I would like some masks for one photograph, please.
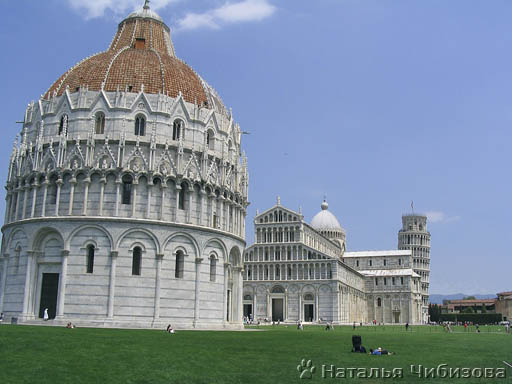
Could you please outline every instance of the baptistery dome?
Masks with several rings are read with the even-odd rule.
[[[169,29],[158,15],[150,9],[147,0],[144,9],[130,14],[120,25],[107,51],[89,57],[64,73],[38,101],[28,104],[22,129],[15,142],[10,161],[7,183],[6,211],[0,260],[0,312],[20,322],[39,322],[46,309],[52,322],[92,326],[162,327],[170,323],[179,328],[240,328],[242,324],[242,252],[245,246],[245,219],[248,202],[248,179],[247,160],[241,149],[241,129],[214,90],[186,64],[176,57]]]
[[[170,29],[157,14],[146,6],[140,11],[134,12],[119,24],[118,30],[107,50],[88,57],[64,73],[47,91],[45,97],[60,96],[68,89],[72,93],[79,90],[83,86],[92,91],[118,92],[122,91],[137,92],[143,91],[148,94],[163,94],[175,98],[181,93],[185,101],[207,108],[216,108],[222,112],[226,112],[223,104],[216,93],[192,68],[176,57],[170,34]]]

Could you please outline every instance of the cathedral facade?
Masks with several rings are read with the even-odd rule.
[[[108,49],[85,59],[64,73],[38,101],[28,106],[22,131],[13,148],[6,187],[7,193],[0,266],[0,310],[6,318],[28,323],[40,321],[46,308],[51,321],[58,324],[70,321],[79,325],[161,327],[169,323],[182,328],[240,328],[242,324],[242,253],[245,246],[245,221],[248,193],[247,160],[241,151],[241,131],[215,90],[176,55],[168,26],[147,4],[122,21]]]
[[[414,269],[416,263],[411,249],[353,252],[346,252],[346,234],[336,218],[328,209],[328,204],[324,201],[319,212],[308,225],[302,214],[283,207],[278,199],[278,204],[254,218],[255,242],[244,251],[244,285],[243,302],[244,317],[257,321],[303,322],[344,324],[356,322],[398,323],[421,324],[428,321],[423,312],[423,289],[420,276]],[[404,215],[404,222],[408,225],[399,232],[399,244],[405,247],[402,235],[403,231],[409,231],[408,222],[412,215]],[[421,215],[415,215],[417,222],[420,218],[426,235],[426,218]]]

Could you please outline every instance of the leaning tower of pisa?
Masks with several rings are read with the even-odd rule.
[[[402,227],[398,234],[398,250],[411,250],[413,259],[413,266],[414,272],[421,276],[421,285],[420,289],[422,296],[422,303],[423,321],[427,323],[428,319],[429,287],[430,263],[430,234],[427,229],[427,218],[425,215],[412,213],[413,214],[406,214],[402,216]]]

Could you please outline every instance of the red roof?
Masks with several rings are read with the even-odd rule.
[[[175,98],[181,92],[186,101],[207,107],[208,97],[203,82],[195,72],[186,64],[175,56],[169,31],[167,26],[159,20],[150,17],[144,18],[128,18],[121,22],[109,49],[86,59],[66,72],[50,87],[45,96],[62,95],[68,86],[71,93],[76,92],[80,86],[87,86],[90,91],[98,91],[103,90],[114,92],[118,90],[139,93],[144,85],[144,93],[154,94],[163,93]]]

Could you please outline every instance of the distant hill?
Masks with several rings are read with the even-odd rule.
[[[435,304],[442,304],[444,299],[445,300],[453,300],[462,299],[469,296],[474,296],[478,299],[489,299],[496,298],[496,294],[465,294],[460,293],[456,294],[445,295],[437,294],[431,294],[429,298],[430,303]]]

